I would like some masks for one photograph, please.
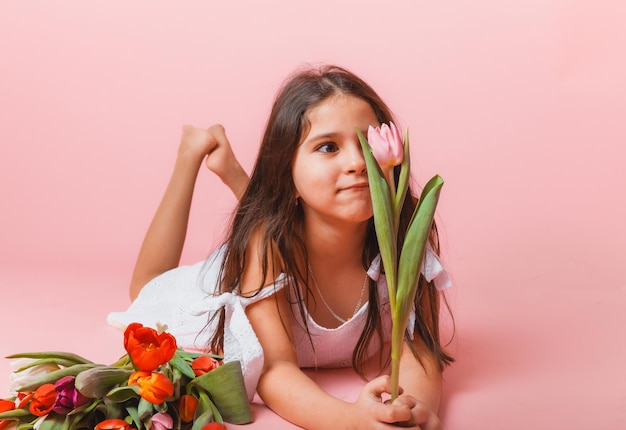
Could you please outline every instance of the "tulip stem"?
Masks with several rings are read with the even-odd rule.
[[[392,167],[387,170],[386,178],[390,188],[390,194],[393,202],[393,200],[396,194],[396,188],[394,171],[394,167]]]
[[[400,325],[395,323],[392,327],[391,352],[391,401],[393,401],[399,396],[399,383],[400,361],[402,350],[403,332],[403,328],[398,326]]]

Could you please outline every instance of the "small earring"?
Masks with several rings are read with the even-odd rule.
[[[295,200],[295,205],[296,207],[299,206],[299,197],[296,197]]]

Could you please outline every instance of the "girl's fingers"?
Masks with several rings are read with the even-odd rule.
[[[372,395],[376,397],[377,399],[381,399],[383,394],[391,394],[391,379],[389,375],[384,375],[374,379],[365,385],[364,389],[368,391]],[[401,395],[403,392],[402,387],[399,387],[398,391]]]
[[[417,400],[413,397],[408,395],[406,396],[401,396],[396,399],[392,404],[398,406],[406,407],[410,409],[413,409],[417,404]]]
[[[389,376],[385,375],[373,380],[367,383],[364,388],[369,394],[377,399],[381,399],[384,393],[389,393],[391,389]]]

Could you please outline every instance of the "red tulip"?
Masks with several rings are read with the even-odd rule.
[[[0,399],[0,412],[4,412],[15,409],[15,402],[10,400],[2,399]]]
[[[151,372],[137,371],[132,374],[129,378],[128,385],[135,385],[139,386],[139,394],[145,399],[151,403],[155,404],[159,404],[164,402],[173,395],[175,387],[169,378],[163,374]]]
[[[126,421],[119,419],[109,419],[96,424],[93,430],[135,430],[135,428],[130,426]]]
[[[201,430],[226,430],[227,428],[225,425],[217,422],[212,422],[203,426]]]
[[[198,404],[198,400],[192,395],[185,394],[180,397],[179,402],[179,413],[180,417],[183,422],[188,423],[193,421]]]
[[[15,402],[8,400],[0,399],[0,412],[4,412],[9,411],[15,409]],[[3,429],[13,422],[11,421],[13,420],[0,420],[0,429]]]
[[[158,368],[159,366],[168,362],[172,359],[177,349],[176,339],[171,334],[164,332],[160,334],[152,328],[146,327],[139,323],[132,323],[126,329],[124,335],[124,346],[135,366],[139,370],[150,372]]]
[[[37,388],[37,389],[34,393],[32,400],[29,407],[29,411],[34,415],[39,416],[43,416],[48,414],[52,409],[55,402],[57,396],[57,392],[53,384],[44,384]]]
[[[219,367],[219,361],[211,357],[203,355],[194,359],[191,366],[196,376],[200,376],[218,367]]]
[[[384,172],[393,167],[402,163],[404,156],[404,150],[403,141],[394,123],[390,121],[389,125],[383,123],[380,128],[368,127],[368,142],[372,149],[372,153]]]

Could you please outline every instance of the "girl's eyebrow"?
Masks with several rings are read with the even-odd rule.
[[[327,133],[323,133],[307,137],[304,142],[313,142],[321,140],[332,139],[333,139],[338,136],[339,133],[333,132],[329,132]]]

